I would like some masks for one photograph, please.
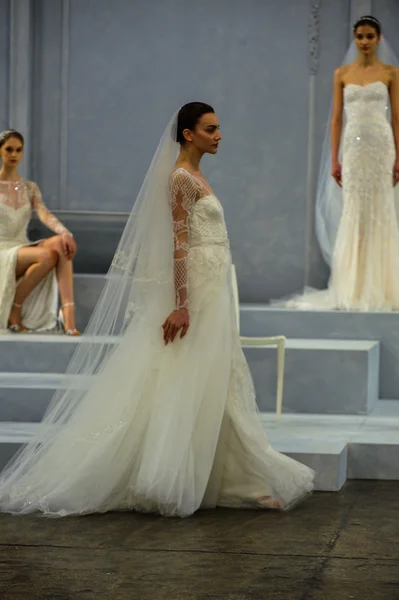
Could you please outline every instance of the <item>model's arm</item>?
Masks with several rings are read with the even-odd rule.
[[[173,222],[174,258],[175,310],[168,316],[163,325],[165,343],[173,342],[178,332],[182,329],[181,338],[186,335],[189,325],[189,286],[187,265],[189,246],[190,214],[197,195],[195,186],[190,175],[183,170],[177,170],[171,177],[169,188],[170,200]]]
[[[392,76],[389,88],[391,108],[391,119],[394,139],[396,155],[393,171],[394,183],[395,186],[399,181],[399,69],[392,67]]]
[[[333,176],[339,186],[342,186],[342,180],[341,167],[339,159],[339,152],[343,120],[343,93],[342,72],[341,67],[335,71],[334,76],[333,101],[333,109],[331,121],[331,149],[332,163],[331,167]]]

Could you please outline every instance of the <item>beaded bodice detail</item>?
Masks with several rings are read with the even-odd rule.
[[[345,112],[348,124],[354,121],[358,122],[366,119],[373,121],[383,121],[387,122],[388,105],[389,103],[387,86],[381,81],[378,81],[364,86],[353,84],[348,84],[344,90],[344,98]]]
[[[388,120],[388,112],[389,104],[388,89],[383,82],[378,81],[366,86],[351,84],[347,85],[344,90],[344,102],[346,121],[344,143],[351,144],[360,145],[363,151],[368,148],[371,151],[375,151],[384,153],[386,146],[392,133],[391,126]]]

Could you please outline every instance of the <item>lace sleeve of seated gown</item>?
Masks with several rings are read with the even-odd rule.
[[[196,200],[198,194],[198,190],[194,180],[190,176],[184,169],[177,169],[171,176],[169,184],[169,194],[173,220],[174,246],[174,279],[176,302],[176,309],[184,308],[188,309],[189,303],[189,298],[187,264],[189,245],[190,221],[191,210]]]
[[[53,213],[50,212],[46,206],[43,200],[41,192],[37,184],[33,182],[26,182],[28,187],[28,191],[32,207],[35,211],[40,221],[56,234],[63,234],[72,235],[72,234]]]

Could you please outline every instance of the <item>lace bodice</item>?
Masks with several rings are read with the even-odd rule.
[[[344,100],[345,112],[348,124],[354,121],[381,121],[381,119],[387,122],[388,106],[389,105],[388,90],[387,86],[381,81],[379,81],[363,86],[352,84],[348,84],[344,90]]]
[[[217,246],[229,247],[228,236],[222,207],[216,196],[205,188],[203,183],[182,167],[173,172],[170,179],[169,188],[174,230],[174,263],[176,302],[176,308],[188,308],[188,258],[191,249],[200,247]]]
[[[49,211],[45,205],[39,188],[36,183],[29,181],[21,180],[15,181],[0,181],[0,239],[26,243],[27,239],[26,230],[34,209],[40,221],[55,233],[60,234],[70,234],[69,230]]]

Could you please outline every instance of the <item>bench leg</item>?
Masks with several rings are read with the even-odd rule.
[[[283,397],[284,372],[285,366],[285,340],[280,340],[277,345],[277,388],[276,411],[276,421],[279,421],[281,416],[282,411]]]

